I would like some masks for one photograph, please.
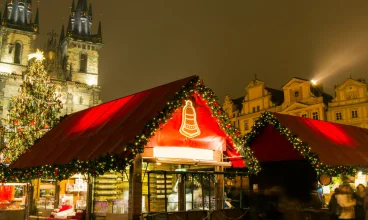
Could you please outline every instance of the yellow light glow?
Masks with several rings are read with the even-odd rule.
[[[10,73],[13,71],[8,67],[6,67],[2,65],[0,67],[0,73]]]
[[[201,133],[197,123],[195,107],[194,109],[192,102],[189,99],[188,101],[187,99],[186,104],[183,108],[182,113],[182,122],[179,132],[184,136],[189,138],[193,138],[197,136]]]
[[[314,85],[317,85],[317,81],[313,79],[312,81],[311,79],[311,83]]]
[[[214,155],[212,150],[183,147],[154,147],[153,150],[153,156],[156,158],[166,158],[185,159],[202,160],[206,160],[210,161],[214,159]]]
[[[30,60],[34,58],[38,61],[43,61],[45,58],[43,54],[44,53],[39,50],[38,49],[36,53],[29,54],[28,56],[28,60]]]

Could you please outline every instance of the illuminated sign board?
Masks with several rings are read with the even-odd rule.
[[[182,135],[189,138],[193,138],[200,135],[201,132],[197,123],[196,112],[191,101],[187,99],[186,104],[183,108],[182,113],[182,121],[181,125],[180,130],[179,130]]]

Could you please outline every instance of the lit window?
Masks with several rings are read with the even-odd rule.
[[[352,118],[358,118],[358,112],[359,111],[356,110],[352,111]]]
[[[319,120],[319,117],[318,112],[313,112],[312,114],[312,118],[316,120]]]
[[[302,114],[302,116],[303,118],[307,118],[307,114]]]
[[[260,106],[257,106],[257,112],[261,111],[260,110]]]
[[[249,126],[248,121],[244,121],[244,130],[248,130],[249,128]]]
[[[336,120],[342,120],[342,113],[341,112],[337,112],[336,115]]]
[[[83,97],[81,95],[79,99],[79,104],[83,104]]]
[[[299,96],[299,92],[297,91],[294,92],[294,97],[298,97]]]
[[[80,72],[87,72],[87,62],[88,58],[87,54],[83,53],[80,55]]]
[[[256,108],[254,106],[253,109],[253,113],[256,112]]]
[[[14,63],[19,64],[21,63],[21,59],[22,47],[21,43],[17,42],[15,45],[14,58]]]

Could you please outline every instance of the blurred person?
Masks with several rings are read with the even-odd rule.
[[[341,208],[338,203],[337,200],[336,196],[339,194],[339,188],[335,188],[334,192],[331,196],[331,198],[328,206],[329,210],[332,214],[333,215],[333,219],[335,220],[339,219],[340,211],[341,213]]]
[[[365,220],[365,208],[364,210],[365,200],[366,194],[364,185],[360,184],[357,187],[355,195],[356,204],[355,207],[355,219],[358,220]]]
[[[350,185],[346,184],[343,184],[340,189],[340,193],[336,196],[338,204],[339,204],[341,208],[341,212],[339,216],[339,219],[355,219],[355,213],[354,206],[356,205],[356,201],[353,196],[353,191]]]

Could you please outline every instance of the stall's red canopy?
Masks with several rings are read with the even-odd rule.
[[[47,165],[55,165],[68,164],[74,159],[78,159],[84,161],[90,161],[108,153],[120,155],[124,153],[124,147],[129,143],[133,141],[135,136],[141,132],[145,125],[162,111],[166,104],[175,97],[178,92],[191,81],[199,77],[193,76],[164,85],[128,96],[94,107],[67,116],[54,128],[38,141],[24,154],[14,163],[9,167],[14,168],[26,168]],[[231,141],[225,134],[220,135],[226,137],[226,143],[225,154],[230,157],[239,156],[239,153],[235,150]],[[233,164],[238,167],[244,166],[243,160],[240,157],[233,159]],[[222,129],[216,129],[215,133]]]
[[[282,125],[290,130],[292,134],[297,135],[300,140],[307,143],[311,147],[311,151],[317,154],[321,162],[327,165],[333,166],[344,165],[368,165],[368,129],[317,120],[281,114],[273,113],[273,115]],[[254,156],[261,162],[281,161],[290,160],[299,160],[303,159],[302,155],[294,149],[292,145],[285,139],[273,125],[269,124],[256,136],[256,139],[249,145],[254,152]]]

